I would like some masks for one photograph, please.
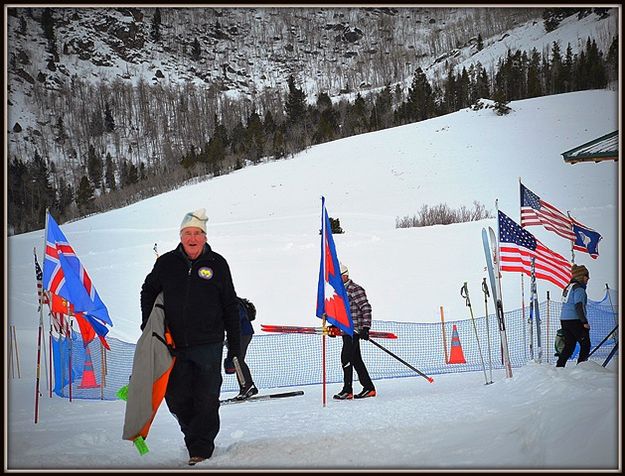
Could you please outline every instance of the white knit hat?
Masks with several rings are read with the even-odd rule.
[[[206,223],[208,219],[206,215],[206,209],[202,208],[186,214],[183,219],[180,228],[181,232],[184,228],[191,227],[196,227],[201,229],[206,234]]]
[[[344,275],[349,276],[349,271],[347,266],[342,263],[340,263],[340,269],[341,275]]]

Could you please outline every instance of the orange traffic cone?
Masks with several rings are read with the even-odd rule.
[[[450,354],[448,364],[459,364],[466,363],[459,337],[456,325],[453,325],[452,336]]]
[[[82,379],[79,388],[83,389],[92,388],[97,388],[100,386],[96,380],[90,351],[88,347],[85,348],[86,354],[83,370]]]

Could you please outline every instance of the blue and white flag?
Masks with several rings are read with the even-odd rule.
[[[602,236],[597,232],[573,219],[573,231],[575,235],[575,240],[573,243],[573,249],[579,251],[590,254],[593,259],[596,259],[599,255],[598,246]]]

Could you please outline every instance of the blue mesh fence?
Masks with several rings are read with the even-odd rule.
[[[484,317],[474,305],[473,311],[475,318],[451,321],[440,323],[418,323],[383,321],[374,321],[372,329],[391,332],[397,335],[398,339],[375,339],[385,348],[429,376],[454,372],[483,371],[482,360],[488,373],[491,363],[493,369],[503,369],[498,319],[494,314]],[[117,399],[116,392],[127,383],[131,373],[135,345],[112,338],[107,339],[111,350],[106,352],[96,338],[86,350],[78,337],[70,344],[65,340],[53,340],[53,351],[55,370],[55,394],[69,398],[69,356],[72,356],[72,399]],[[246,359],[256,385],[260,389],[318,384],[322,382],[322,337],[318,335],[294,334],[256,334],[248,349]],[[530,335],[533,342],[534,361],[538,359],[538,334],[534,323],[530,333],[529,308],[505,312],[505,322],[511,365],[517,368],[530,362]],[[416,373],[371,343],[361,342],[363,357],[372,379],[414,377]],[[540,302],[542,362],[555,364],[554,339],[558,328],[561,302]],[[617,325],[618,310],[605,301],[588,303],[588,316],[591,327],[591,341],[593,350]],[[342,383],[340,359],[342,338],[326,338],[326,383]],[[447,363],[450,354],[454,325],[466,363]],[[614,333],[590,358],[602,363],[615,345],[618,333]],[[223,392],[238,392],[238,384],[234,375],[224,375]],[[571,359],[576,359],[578,348]]]

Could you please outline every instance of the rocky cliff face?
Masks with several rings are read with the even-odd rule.
[[[218,83],[220,89],[248,94],[261,89],[285,84],[289,73],[298,73],[304,78],[309,94],[323,90],[332,95],[342,90],[379,86],[408,78],[425,59],[458,46],[476,35],[477,27],[470,23],[476,9],[390,8],[93,8],[52,8],[48,22],[53,41],[45,36],[44,8],[8,8],[9,70],[12,89],[19,88],[19,83],[39,81],[49,89],[59,88],[74,75],[96,81],[112,81],[116,79],[136,82],[141,79],[153,83],[189,81],[207,85]],[[494,28],[482,25],[481,30]]]

